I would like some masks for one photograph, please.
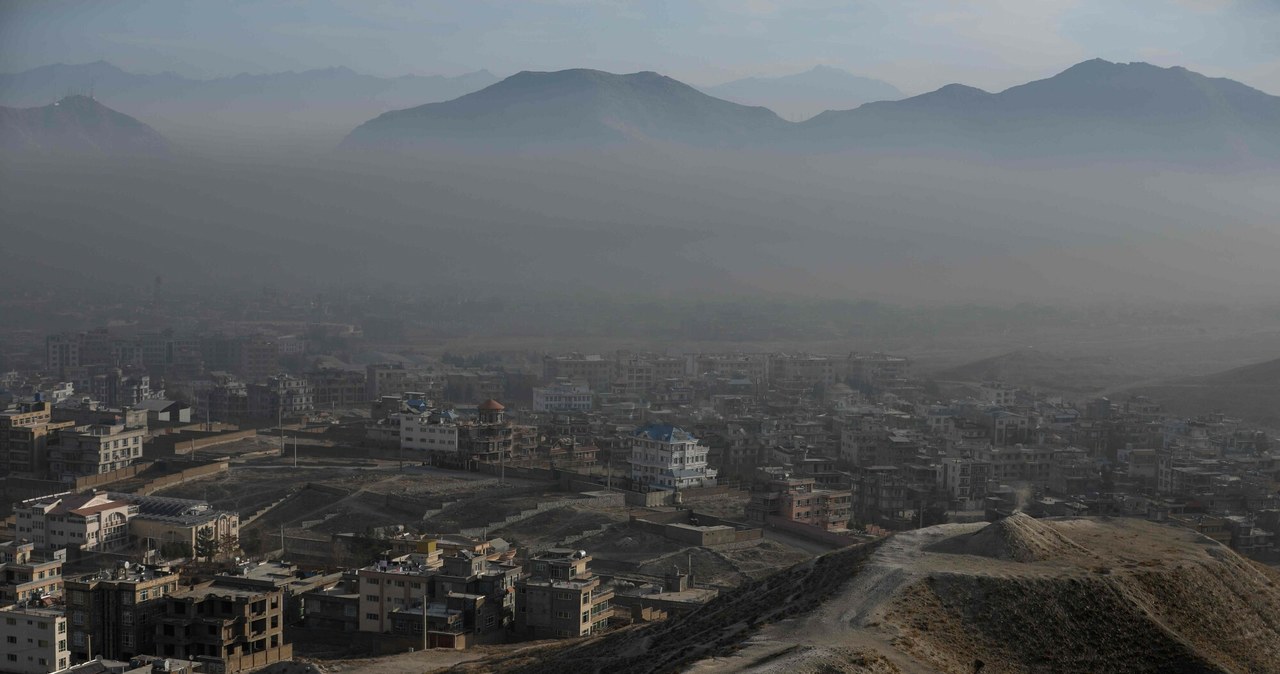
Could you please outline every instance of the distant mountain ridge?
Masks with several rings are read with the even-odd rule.
[[[820,65],[806,71],[778,77],[749,77],[701,89],[707,93],[739,104],[764,106],[787,118],[809,118],[827,110],[842,110],[855,108],[869,102],[901,99],[906,95],[896,87],[881,80],[859,76],[833,67]]]
[[[674,79],[650,72],[619,75],[585,68],[553,72],[524,71],[480,91],[453,100],[386,113],[356,128],[342,144],[348,148],[410,144],[423,141],[450,142],[553,142],[654,140],[696,143],[755,142],[763,134],[781,132],[788,124],[767,108],[744,106],[712,97]]]
[[[1119,64],[1096,59],[1072,67],[1052,77],[993,94],[957,83],[904,100],[869,103],[851,110],[825,112],[800,124],[786,122],[765,108],[745,106],[718,99],[656,73],[613,74],[583,69],[544,73],[523,72],[480,91],[455,100],[386,113],[351,132],[343,146],[490,141],[538,143],[588,142],[602,138],[652,139],[714,145],[723,144],[816,152],[857,150],[968,153],[1011,158],[1173,162],[1229,165],[1238,161],[1280,164],[1280,98],[1231,80],[1207,77],[1182,68],[1162,68],[1143,63]]]
[[[0,107],[0,148],[7,154],[18,156],[25,155],[92,156],[108,157],[131,156],[162,156],[169,153],[169,145],[165,138],[149,126],[132,117],[115,111],[87,96],[73,94],[47,106],[32,108],[16,108]]]
[[[433,101],[449,100],[497,82],[499,78],[484,70],[452,77],[410,75],[387,78],[361,74],[344,67],[252,75],[246,74],[204,80],[185,77],[171,72],[149,75],[130,73],[104,61],[77,65],[53,64],[14,74],[0,74],[0,106],[42,106],[69,94],[92,94],[115,109],[148,121],[173,139],[216,149],[229,144],[245,148],[266,143],[273,146],[284,143],[330,149],[356,124],[382,112]]]

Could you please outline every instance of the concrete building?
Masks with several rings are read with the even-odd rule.
[[[585,382],[591,390],[602,391],[610,391],[615,377],[615,361],[598,355],[569,354],[560,356],[546,356],[543,360],[542,376],[544,381],[553,381],[560,379]]]
[[[717,470],[709,467],[707,460],[708,447],[702,445],[690,433],[669,424],[650,424],[636,430],[632,435],[630,459],[632,484],[636,489],[648,491],[657,490],[675,490],[716,485]]]
[[[220,548],[220,556],[234,555],[239,545],[239,513],[216,510],[206,501],[124,493],[108,493],[110,499],[135,505],[139,510],[129,519],[129,545],[143,551],[156,551],[177,556],[176,549],[186,549],[185,557],[194,554],[199,536],[205,529]]]
[[[423,541],[423,551],[378,562],[358,570],[360,598],[359,603],[359,631],[385,633],[392,631],[390,614],[395,610],[411,607],[429,598],[431,577],[444,565],[435,541]]]
[[[444,557],[442,567],[431,577],[428,597],[414,606],[393,609],[389,616],[392,633],[408,636],[422,636],[425,647],[463,649],[475,644],[498,642],[513,624],[515,609],[515,584],[522,570],[509,559],[514,556],[514,549],[496,561],[485,554],[461,550]]]
[[[532,558],[528,565],[530,575],[516,582],[516,607],[515,628],[518,633],[533,638],[555,638],[585,636],[603,629],[612,615],[611,600],[614,594],[613,588],[605,585],[589,568],[591,557],[582,551],[552,550]]]
[[[593,407],[593,396],[590,387],[583,383],[573,383],[566,381],[560,381],[553,384],[533,389],[533,400],[532,411],[537,412],[556,412],[583,413],[591,411]]]
[[[165,567],[122,564],[115,569],[68,579],[64,584],[72,654],[77,662],[99,656],[117,660],[126,660],[137,655],[154,653],[155,634],[164,606],[164,597],[178,590],[179,576]]]
[[[56,440],[58,431],[72,427],[75,423],[68,421],[53,421],[52,406],[48,401],[37,400],[32,402],[18,404],[15,408],[0,412],[0,471],[23,474],[43,478],[48,472],[49,445]]]
[[[0,601],[4,605],[21,602],[34,601],[47,597],[61,596],[63,592],[62,568],[65,561],[65,551],[36,550],[34,544],[25,540],[14,540],[0,543]]]
[[[358,371],[331,369],[309,371],[305,376],[310,383],[313,391],[315,410],[329,410],[353,407],[364,403],[369,400],[366,396],[366,373]]]
[[[304,378],[295,377],[287,374],[279,374],[267,378],[264,384],[252,384],[247,387],[249,413],[250,417],[260,419],[272,419],[282,414],[286,417],[298,416],[314,411],[314,397],[309,382]]]
[[[241,584],[220,577],[212,583],[176,592],[166,597],[156,636],[156,654],[165,657],[178,657],[202,662],[213,671],[234,674],[256,670],[292,657],[292,646],[284,640],[284,606],[283,589],[263,587],[259,584]]]
[[[0,609],[0,634],[4,635],[0,642],[0,670],[8,674],[45,674],[64,669],[72,663],[68,646],[66,617],[61,610],[38,607],[11,606]]]
[[[770,516],[820,528],[829,531],[847,530],[851,514],[852,493],[848,490],[816,488],[814,477],[780,477],[757,483],[746,509],[749,521],[758,524],[768,524]]]
[[[365,381],[365,400],[375,401],[386,395],[394,395],[403,392],[409,379],[409,373],[402,364],[373,364],[366,366]]]
[[[111,424],[96,424],[59,430],[56,444],[50,447],[49,470],[51,476],[69,481],[75,477],[107,473],[127,466],[142,458],[143,441],[147,434],[147,426],[131,427],[123,423]]]
[[[459,453],[459,432],[456,416],[449,412],[434,412],[426,414],[412,413],[401,413],[398,417],[401,448],[411,452],[423,452],[453,456]]]
[[[19,537],[28,538],[38,548],[74,548],[86,551],[115,551],[124,549],[129,545],[128,521],[138,513],[138,506],[126,501],[114,499],[105,493],[97,492],[76,493],[67,492],[25,500],[15,505],[16,532]]]

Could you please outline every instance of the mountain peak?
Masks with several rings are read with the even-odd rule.
[[[63,97],[53,104],[35,108],[0,108],[0,148],[16,153],[38,154],[118,156],[158,156],[168,154],[168,142],[151,127],[134,118],[109,108],[91,97],[77,94]]]

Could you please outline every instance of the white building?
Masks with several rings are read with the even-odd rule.
[[[14,605],[0,610],[0,671],[12,674],[44,674],[65,669],[71,664],[67,638],[67,622],[63,611]]]
[[[459,430],[450,413],[415,414],[411,413],[399,413],[400,445],[402,449],[421,452],[452,453],[456,454],[459,450]]]
[[[533,412],[590,412],[593,407],[593,397],[590,388],[584,383],[557,382],[549,386],[533,388]]]
[[[689,433],[675,426],[664,424],[650,424],[636,430],[633,434],[630,460],[632,481],[636,488],[644,490],[673,490],[716,485],[717,470],[708,467],[707,457],[708,449]]]
[[[38,549],[77,548],[88,551],[113,551],[127,547],[129,543],[128,522],[139,513],[139,506],[122,500],[116,500],[106,493],[92,492],[79,494],[67,492],[23,501],[14,506],[15,530],[18,537],[31,540]]]

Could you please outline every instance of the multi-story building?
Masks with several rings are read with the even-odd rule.
[[[580,413],[592,411],[593,403],[593,397],[591,389],[584,383],[574,383],[566,381],[559,381],[551,385],[533,388],[533,402],[532,411],[537,412],[557,412]]]
[[[128,466],[142,457],[143,440],[147,434],[147,426],[131,427],[123,423],[110,424],[96,424],[59,430],[56,444],[50,447],[49,471],[51,475],[67,481],[76,477],[105,473]]]
[[[156,629],[164,609],[164,597],[178,590],[179,576],[165,567],[133,565],[123,563],[115,569],[68,579],[64,583],[67,613],[70,625],[71,652],[76,661],[83,661],[98,656],[119,660],[127,660],[137,655],[154,653]]]
[[[632,435],[630,459],[632,484],[639,490],[675,490],[716,485],[717,470],[708,466],[707,455],[709,448],[701,444],[692,434],[669,424],[650,424],[636,430]]]
[[[238,583],[230,579],[221,577],[212,583],[176,592],[166,597],[156,634],[156,655],[202,661],[211,671],[234,674],[256,670],[292,657],[292,646],[286,642],[283,632],[284,597],[282,588],[266,587],[261,583]]]
[[[425,413],[402,413],[398,415],[401,448],[411,451],[453,457],[459,453],[459,430],[455,415],[448,411]]]
[[[248,382],[260,382],[279,370],[278,357],[279,350],[275,341],[265,336],[254,336],[234,341],[231,346],[231,366],[234,372]]]
[[[366,394],[366,373],[357,371],[330,369],[308,371],[305,378],[310,382],[313,392],[315,410],[323,410],[352,407],[368,401]]]
[[[409,379],[409,373],[402,364],[373,364],[366,366],[365,383],[365,400],[377,401],[383,396],[397,394],[402,392]]]
[[[48,471],[49,444],[56,439],[58,431],[72,427],[75,423],[64,421],[53,421],[52,406],[48,402],[39,399],[33,402],[20,403],[13,409],[0,412],[0,470],[44,478]]]
[[[615,377],[615,361],[598,355],[571,354],[560,356],[544,356],[542,376],[545,382],[563,379],[586,382],[590,389],[598,391],[609,391]]]
[[[359,631],[388,633],[392,628],[390,614],[397,609],[409,608],[430,598],[430,578],[444,565],[435,541],[425,541],[423,551],[381,561],[358,570],[360,598],[359,603]]]
[[[815,478],[781,477],[756,485],[746,509],[749,520],[765,525],[771,516],[832,531],[847,529],[851,514],[852,496],[850,490],[823,489],[815,487]]]
[[[588,567],[592,558],[584,552],[555,549],[534,557],[527,565],[530,575],[516,582],[516,603],[515,626],[518,633],[535,638],[574,637],[588,635],[604,628],[612,614],[611,601],[614,594],[613,588],[605,585]]]
[[[128,521],[138,513],[138,506],[125,501],[111,498],[107,493],[95,492],[78,493],[68,492],[25,500],[15,505],[15,527],[18,537],[30,539],[37,548],[74,548],[86,551],[114,551],[123,549],[129,545]]]
[[[216,510],[206,501],[112,492],[107,495],[114,500],[136,505],[138,510],[129,520],[129,542],[142,551],[154,551],[175,556],[191,556],[196,549],[199,536],[206,531],[211,539],[216,542],[221,557],[233,555],[239,547],[239,513]]]
[[[36,550],[34,544],[25,540],[0,542],[0,602],[5,605],[61,595],[63,590],[62,568],[65,560],[65,551]]]
[[[248,397],[249,415],[254,418],[263,419],[272,418],[282,414],[287,417],[304,414],[314,410],[314,395],[307,379],[284,374],[279,374],[266,379],[265,383],[248,385]]]
[[[515,608],[515,584],[522,570],[508,558],[514,556],[514,549],[500,561],[492,560],[490,555],[465,550],[443,557],[443,564],[430,579],[428,597],[413,606],[392,609],[389,615],[392,633],[408,636],[424,636],[424,646],[460,649],[474,644],[498,641],[513,623]]]
[[[15,605],[0,609],[0,633],[4,637],[0,642],[0,670],[9,674],[45,674],[67,668],[71,662],[68,646],[66,617],[61,610],[38,607],[26,607]]]

